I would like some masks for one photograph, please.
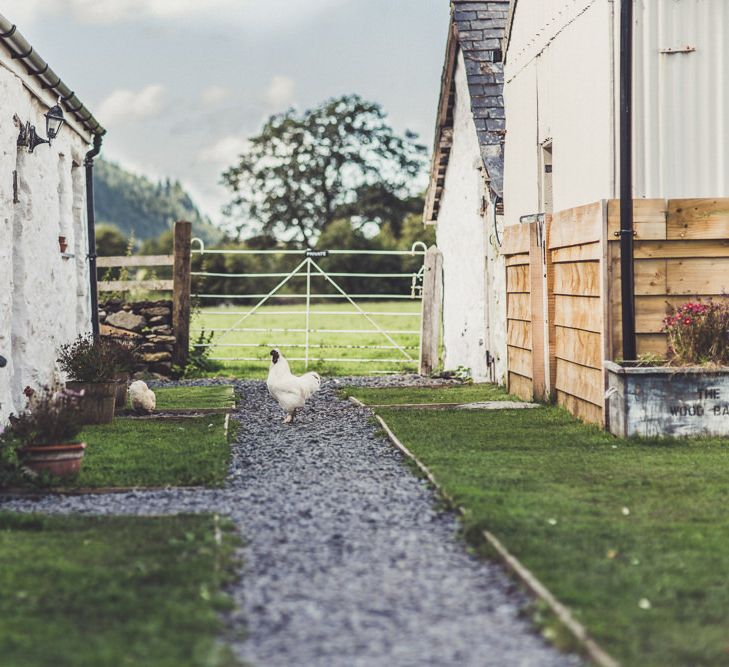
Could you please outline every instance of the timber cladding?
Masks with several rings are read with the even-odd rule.
[[[666,356],[668,343],[663,330],[663,320],[676,307],[690,300],[701,299],[727,300],[729,293],[729,197],[716,199],[638,200],[634,203],[635,230],[634,255],[637,349],[639,356],[648,354]],[[622,353],[620,270],[620,243],[614,239],[613,232],[619,229],[619,201],[613,199],[607,203],[608,219],[610,326],[610,359],[620,358]]]
[[[620,247],[616,233],[620,226],[620,201],[610,199],[548,215],[545,220],[546,250],[536,223],[516,225],[505,229],[504,251],[507,276],[508,391],[525,399],[552,397],[561,405],[585,421],[605,425],[605,362],[622,358]],[[634,201],[634,251],[637,354],[666,356],[668,344],[662,321],[677,306],[694,299],[729,300],[729,199],[639,200]],[[546,341],[542,322],[546,319]]]
[[[508,363],[507,388],[510,393],[525,400],[533,400],[532,324],[530,258],[530,225],[516,225],[505,228],[502,252],[505,256],[507,304],[507,351]]]
[[[605,233],[605,203],[599,202],[552,214],[547,219],[548,288],[549,302],[548,321],[550,360],[553,392],[558,403],[584,420],[600,424],[604,424],[604,374],[603,370],[605,317],[603,240]]]

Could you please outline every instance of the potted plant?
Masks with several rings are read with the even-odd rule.
[[[109,423],[113,420],[118,383],[115,378],[116,370],[112,346],[104,339],[95,340],[89,335],[79,335],[76,339],[60,348],[58,360],[60,367],[68,375],[67,388],[83,392],[79,405],[82,423],[87,424],[98,424]]]
[[[114,369],[114,377],[117,383],[115,402],[115,412],[119,413],[126,407],[128,389],[134,367],[137,362],[135,354],[135,347],[131,341],[114,339],[115,338],[104,338],[103,340],[109,347],[108,353],[110,358],[109,363],[113,365]]]
[[[664,320],[664,330],[668,339],[668,358],[660,361],[624,363],[605,362],[608,378],[608,427],[612,433],[625,437],[634,436],[729,436],[729,304],[698,300],[683,304]]]
[[[78,408],[81,394],[59,385],[53,385],[36,391],[27,386],[24,392],[28,398],[28,407],[18,415],[10,415],[10,426],[2,433],[2,439],[6,449],[15,449],[23,466],[38,474],[47,473],[55,477],[67,478],[76,475],[79,471],[86,447],[85,443],[76,441],[76,437],[81,429],[81,422]]]

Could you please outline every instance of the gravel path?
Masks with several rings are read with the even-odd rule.
[[[103,496],[0,500],[0,509],[99,514],[155,514],[213,510],[232,517],[246,541],[242,579],[232,592],[240,610],[228,619],[231,628],[248,625],[248,640],[233,644],[239,657],[260,667],[375,667],[438,666],[550,667],[579,665],[577,657],[562,655],[542,642],[519,612],[526,601],[499,567],[471,557],[458,536],[458,523],[453,514],[439,510],[432,490],[408,471],[399,452],[377,434],[369,413],[335,397],[336,383],[330,380],[291,425],[280,424],[281,414],[262,382],[237,382],[243,399],[236,415],[241,423],[228,482],[224,489],[126,493]],[[410,382],[388,378],[387,384]]]

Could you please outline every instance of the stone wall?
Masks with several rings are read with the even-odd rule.
[[[172,374],[172,359],[175,341],[172,325],[172,302],[169,300],[126,302],[120,299],[109,299],[99,305],[99,317],[102,335],[134,341],[138,363],[135,369],[134,379],[143,379],[151,376],[160,379],[169,378]]]

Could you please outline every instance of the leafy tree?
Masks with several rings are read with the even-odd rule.
[[[103,224],[95,226],[97,255],[102,256],[121,256],[125,255],[129,241],[127,237],[114,225]]]
[[[225,212],[237,221],[236,228],[239,239],[243,231],[255,232],[289,241],[294,240],[313,248],[319,235],[336,219],[345,215],[362,216],[366,213],[376,223],[383,223],[389,216],[382,214],[383,202],[406,201],[412,196],[412,182],[424,166],[425,148],[415,142],[416,136],[408,131],[401,137],[388,124],[382,108],[355,95],[350,95],[326,101],[318,107],[301,113],[292,110],[270,117],[258,135],[251,138],[238,163],[223,173],[222,181],[234,194]]]

